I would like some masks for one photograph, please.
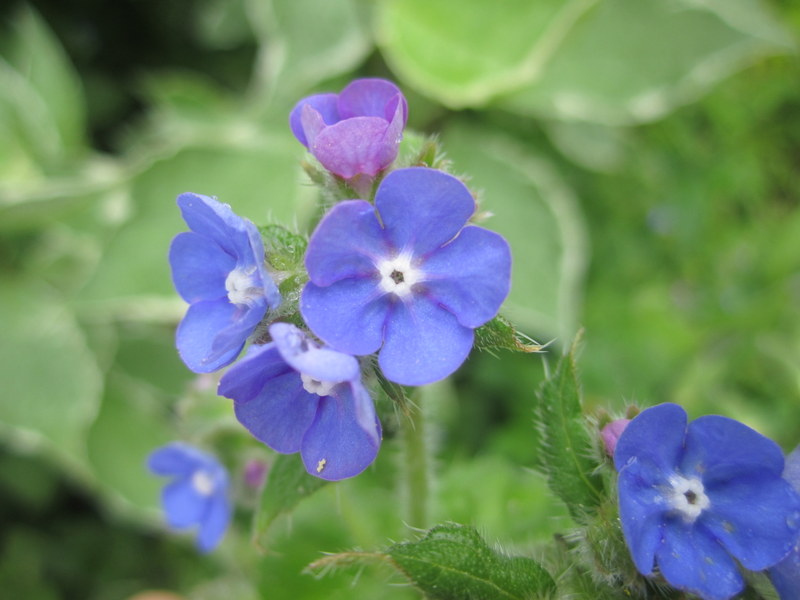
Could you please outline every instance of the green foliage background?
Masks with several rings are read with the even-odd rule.
[[[144,472],[144,456],[169,439],[203,440],[220,450],[234,469],[242,469],[242,457],[271,461],[274,455],[241,439],[228,402],[215,397],[210,377],[195,378],[178,360],[171,336],[185,307],[172,289],[165,255],[172,235],[184,229],[173,199],[184,190],[216,196],[258,224],[276,223],[305,232],[315,212],[315,194],[298,165],[305,152],[287,130],[287,113],[300,97],[321,90],[336,91],[355,76],[383,76],[397,81],[410,101],[407,151],[421,133],[438,133],[455,172],[469,175],[491,228],[507,235],[515,255],[513,290],[504,313],[540,342],[555,339],[548,357],[476,353],[453,379],[425,390],[435,475],[429,524],[452,521],[475,527],[492,546],[499,541],[509,553],[538,557],[540,545],[572,523],[539,476],[533,393],[580,326],[586,341],[579,365],[587,408],[621,413],[629,403],[680,402],[694,416],[711,412],[741,419],[791,450],[800,440],[800,71],[797,54],[800,6],[790,0],[185,0],[170,2],[5,2],[0,12],[0,456],[0,589],[14,598],[126,599],[143,590],[168,589],[187,598],[418,598],[390,568],[343,569],[320,579],[302,571],[323,552],[378,548],[416,536],[403,522],[402,493],[394,479],[403,468],[392,410],[384,407],[386,439],[375,467],[354,480],[325,487],[259,531],[254,545],[249,528],[258,494],[241,487],[237,524],[217,553],[199,558],[187,538],[164,535],[157,507],[160,482]]]

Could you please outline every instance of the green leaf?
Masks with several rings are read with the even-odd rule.
[[[572,192],[560,179],[551,166],[524,146],[486,127],[470,126],[458,121],[444,132],[443,144],[456,172],[470,174],[469,185],[481,193],[481,209],[490,211],[492,217],[480,225],[501,233],[509,242],[512,252],[512,288],[502,312],[525,333],[563,340],[571,339],[575,333],[587,256],[587,242],[583,218]]]
[[[350,71],[365,59],[373,47],[366,25],[366,17],[363,13],[363,4],[354,0],[273,0],[266,2],[262,0],[250,0],[248,8],[262,41],[260,60],[256,75],[271,93],[276,93],[294,103],[309,88],[322,81]]]
[[[549,118],[582,120],[611,125],[638,123],[662,117],[678,105],[694,100],[717,82],[761,57],[790,51],[794,44],[789,34],[769,12],[766,4],[758,0],[648,0],[604,0],[599,2],[575,24],[536,81],[501,102],[503,107],[521,114]]]
[[[584,522],[587,515],[601,503],[604,497],[602,478],[594,472],[598,462],[592,458],[596,453],[597,441],[592,439],[586,426],[581,403],[581,390],[576,365],[579,340],[575,340],[569,353],[562,357],[553,373],[542,385],[537,394],[537,403],[535,409],[535,421],[540,429],[540,467],[547,477],[550,488],[567,506],[572,516],[579,522]]]
[[[475,331],[475,345],[478,349],[490,351],[499,350],[506,350],[527,353],[536,353],[544,351],[546,344],[539,344],[531,340],[522,337],[511,322],[499,315]]]
[[[279,515],[291,511],[298,503],[324,486],[328,481],[311,476],[306,471],[299,454],[293,454],[287,455],[279,454],[271,465],[268,477],[261,494],[261,499],[254,517],[253,540],[262,547],[266,547],[265,539],[267,531],[272,523]]]
[[[51,289],[36,282],[6,277],[0,289],[0,314],[4,315],[3,333],[0,337],[0,380],[4,382],[3,400],[0,404],[0,431],[24,442],[43,443],[54,448],[65,458],[76,459],[82,463],[85,453],[85,434],[96,414],[102,389],[102,375],[73,314]]]
[[[25,104],[17,104],[19,118],[32,128],[29,132],[30,136],[45,135],[51,143],[48,148],[51,155],[43,158],[53,159],[82,148],[85,144],[86,113],[82,87],[76,72],[59,42],[39,15],[32,8],[25,6],[17,13],[12,29],[14,33],[9,39],[6,55],[7,64],[16,71],[29,86],[25,93]],[[0,96],[8,101],[19,88],[19,81],[14,88],[8,89],[0,85]],[[18,102],[24,99],[18,97]]]
[[[568,27],[594,0],[548,0],[533,2],[526,0],[505,0],[499,3],[465,2],[458,0],[390,0],[378,4],[376,18],[376,38],[389,65],[401,78],[424,93],[453,108],[481,105],[497,95],[520,87],[533,80]]]
[[[444,524],[433,528],[419,541],[396,544],[385,552],[392,561],[428,598],[440,600],[525,600],[544,597],[555,591],[555,584],[549,573],[534,560],[522,556],[510,557],[490,549],[474,528],[456,524]]]

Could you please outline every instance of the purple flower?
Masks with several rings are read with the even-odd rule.
[[[391,172],[378,187],[374,206],[362,200],[341,201],[324,217],[310,239],[305,261],[311,279],[302,292],[300,311],[311,330],[331,347],[358,356],[380,351],[379,364],[387,378],[403,385],[421,385],[440,380],[455,371],[465,360],[473,344],[474,329],[494,317],[509,292],[511,256],[507,242],[499,235],[477,226],[465,226],[476,206],[466,186],[453,176],[428,168],[409,168]]]
[[[214,457],[191,446],[180,442],[173,442],[152,452],[148,458],[148,467],[155,475],[175,477],[172,481],[165,486],[162,493],[162,502],[168,524],[172,527],[181,529],[198,526],[197,546],[203,552],[208,552],[219,544],[230,521],[232,510],[228,501],[228,478],[226,470]]]
[[[274,342],[252,346],[244,358],[227,372],[220,381],[219,394],[234,400],[235,416],[256,438],[281,454],[300,452],[306,469],[310,474],[328,480],[339,480],[357,475],[373,462],[380,446],[381,432],[371,397],[361,383],[358,361],[352,356],[316,346],[301,330],[287,323],[274,323],[268,328]]]
[[[257,228],[249,221],[234,214],[230,207],[206,196],[187,193],[180,195],[177,201],[184,219],[191,230],[177,235],[172,242],[169,253],[173,282],[178,292],[190,305],[176,332],[176,343],[180,356],[190,369],[199,373],[212,372],[232,362],[269,309],[277,308],[281,300],[277,287],[265,269],[263,245]]]
[[[797,600],[800,596],[800,539],[797,539],[791,552],[779,563],[769,570],[769,576],[781,600]],[[800,445],[786,458],[783,476],[799,494],[800,492]]]
[[[637,569],[644,575],[651,575],[656,562],[662,575],[674,587],[692,592],[708,600],[726,600],[742,590],[743,580],[734,559],[750,570],[759,571],[775,565],[792,549],[800,530],[800,497],[781,476],[784,464],[783,454],[775,443],[735,420],[719,416],[704,416],[687,425],[686,411],[674,404],[663,404],[645,410],[629,424],[618,440],[614,458],[619,475],[619,509],[623,533]]]
[[[326,169],[346,179],[362,174],[372,177],[392,163],[396,157],[407,117],[407,103],[399,89],[391,82],[380,79],[360,79],[352,82],[338,94],[322,94],[310,96],[297,103],[290,115],[290,126],[294,135],[319,161]]]

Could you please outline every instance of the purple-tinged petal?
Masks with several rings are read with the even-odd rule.
[[[619,513],[625,539],[637,569],[644,575],[652,574],[656,552],[661,542],[663,521],[665,509],[661,490],[658,486],[663,478],[662,473],[650,463],[642,463],[633,459],[619,474]]]
[[[226,354],[232,349],[236,348],[240,350],[247,339],[253,332],[266,313],[267,308],[263,296],[251,306],[239,306],[231,305],[235,309],[232,314],[232,319],[227,326],[219,329],[211,345],[211,353],[207,359],[215,360],[217,356]]]
[[[422,257],[437,249],[453,238],[462,228],[475,210],[475,202],[470,192],[462,182],[453,176],[437,170],[423,167],[412,167],[393,171],[384,178],[376,193],[375,204],[385,228],[387,237],[400,252],[407,251],[418,257]]]
[[[206,503],[208,498],[199,494],[192,485],[191,476],[179,478],[165,486],[162,492],[162,501],[168,524],[174,528],[180,529],[192,526],[200,521],[205,511]]]
[[[206,553],[214,549],[221,541],[230,522],[232,511],[225,493],[219,493],[209,498],[206,507],[205,515],[203,515],[197,540],[197,547],[201,552]]]
[[[327,344],[340,351],[355,355],[371,354],[380,348],[383,338],[384,323],[389,313],[391,301],[387,295],[380,296],[375,280],[352,278],[342,280],[326,287],[321,287],[310,282],[304,287],[300,302],[300,311],[308,327]]]
[[[242,339],[238,346],[231,347],[222,352],[212,349],[215,339],[219,332],[230,326],[233,322],[238,309],[227,301],[227,297],[213,301],[202,301],[191,305],[176,331],[176,344],[180,355],[185,364],[193,371],[199,373],[207,373],[212,372],[232,362],[242,349],[246,339]]]
[[[451,242],[430,256],[422,266],[426,282],[427,294],[454,314],[463,326],[477,328],[495,316],[510,290],[511,261],[510,249],[503,236],[479,227],[468,226]]]
[[[324,124],[331,125],[340,120],[337,107],[338,95],[329,93],[311,96],[303,99],[298,102],[290,113],[290,127],[294,135],[304,146],[309,147],[309,143],[306,137],[302,121],[303,107],[308,106],[320,115]]]
[[[307,147],[313,152],[314,144],[318,136],[327,126],[322,115],[309,105],[302,106],[300,121],[303,129],[303,133],[307,143]]]
[[[701,477],[705,485],[717,480],[724,481],[737,477],[746,477],[751,473],[767,474],[779,477],[783,471],[784,461],[782,451],[776,443],[743,424],[730,418],[714,415],[709,415],[694,420],[688,427],[685,444],[685,450],[680,466],[683,474],[687,476],[697,475]]]
[[[778,593],[781,600],[795,600],[800,597],[800,541],[798,541],[793,550],[787,557],[775,566],[769,569],[768,574],[773,585]]]
[[[226,372],[221,379],[218,388],[218,394],[240,403],[245,403],[250,401],[258,395],[265,386],[269,385],[270,381],[279,376],[292,371],[291,367],[286,363],[274,343],[269,344],[251,346],[243,358]]]
[[[664,533],[664,542],[657,552],[657,560],[662,573],[669,583],[675,587],[696,593],[706,600],[727,600],[741,591],[744,585],[743,580],[735,563],[716,540],[700,527],[687,524],[680,519],[669,519],[665,522]]]
[[[383,79],[371,78],[355,80],[345,87],[338,96],[338,113],[342,119],[363,116],[381,117],[388,121],[391,120],[398,105],[402,106],[402,117],[404,126],[407,118],[407,107],[406,102],[399,88],[391,82]]]
[[[293,369],[318,381],[333,382],[340,382],[356,380],[360,375],[360,370],[358,362],[353,356],[325,348],[319,348],[309,340],[306,334],[293,325],[286,323],[274,323],[269,329],[271,335],[281,356]]]
[[[386,135],[390,125],[384,118],[372,117],[353,117],[322,129],[310,145],[310,151],[327,170],[346,179],[362,174],[373,176],[388,166],[397,156],[399,141],[394,133]]]
[[[186,302],[191,303],[203,300],[213,300],[225,295],[225,283],[228,273],[233,270],[236,264],[235,258],[223,251],[216,242],[207,237],[191,232],[185,232],[177,235],[172,241],[169,252],[169,260],[172,270],[172,277],[176,290]]]
[[[319,396],[307,392],[304,388],[299,374],[293,370],[282,375],[272,378],[256,397],[245,403],[234,403],[235,414],[240,423],[258,439],[279,453],[293,453],[299,451],[305,433],[313,422],[319,402]]]
[[[165,476],[178,475],[184,476],[189,474],[200,465],[204,464],[208,460],[206,455],[192,447],[180,442],[173,442],[165,446],[157,449],[148,456],[147,465],[151,472],[157,475]]]
[[[317,416],[305,436],[302,444],[301,455],[307,472],[323,479],[335,481],[358,475],[375,460],[380,444],[380,427],[376,418],[366,430],[359,420],[358,412],[364,410],[354,396],[352,385],[342,384],[336,388],[334,395],[321,397]]]
[[[305,262],[311,281],[320,286],[327,286],[344,278],[357,277],[369,277],[377,273],[375,264],[390,252],[373,206],[361,200],[343,201],[333,207],[322,219],[310,238],[305,258]]]
[[[211,197],[192,193],[184,193],[178,196],[177,202],[184,220],[192,231],[209,238],[218,244],[222,250],[235,257],[236,253],[234,242],[235,236],[233,232],[240,230],[242,218],[235,214],[229,205],[220,202]]]
[[[630,419],[623,419],[625,418],[615,420],[605,425],[600,432],[600,436],[603,442],[606,451],[609,456],[613,458],[618,440],[622,433],[630,422]]]
[[[705,489],[711,503],[710,509],[704,512],[701,519],[705,527],[715,535],[722,545],[748,569],[758,571],[771,567],[785,557],[792,549],[800,533],[800,498],[786,481],[766,473],[762,475],[755,474],[751,477],[740,477],[718,483]]]
[[[275,309],[280,305],[282,300],[278,287],[266,269],[265,256],[265,252],[261,236],[257,228],[252,222],[245,220],[245,227],[249,244],[258,274],[258,279],[257,283],[261,286],[268,309]]]
[[[650,461],[662,471],[666,473],[674,471],[682,452],[686,432],[687,416],[685,410],[676,404],[664,403],[644,410],[628,425],[618,441],[614,457],[615,468],[619,471],[634,457],[642,461]]]
[[[379,354],[379,364],[388,380],[404,385],[423,385],[440,380],[454,372],[466,360],[473,343],[474,331],[460,324],[453,314],[422,295],[407,302],[397,301],[393,306],[391,315],[387,320],[384,345]]]

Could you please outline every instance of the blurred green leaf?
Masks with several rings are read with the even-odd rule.
[[[571,338],[575,332],[586,260],[587,244],[583,219],[572,193],[548,164],[531,153],[529,149],[485,127],[470,126],[458,121],[444,132],[444,148],[457,173],[468,173],[470,186],[481,192],[480,209],[491,211],[492,216],[484,225],[506,236],[512,251],[512,290],[502,310],[523,332],[559,338],[561,343]]]
[[[522,556],[509,557],[490,549],[474,528],[456,524],[447,524],[434,527],[419,541],[396,544],[385,552],[395,565],[429,598],[439,600],[526,600],[544,596],[555,591],[555,583],[546,570],[533,560]]]
[[[363,3],[353,0],[268,0],[250,0],[248,8],[262,41],[262,46],[256,73],[257,85],[265,86],[269,93],[277,94],[291,105],[309,88],[322,81],[350,71],[363,61],[372,48],[372,43],[367,29]]]
[[[0,379],[4,382],[3,399],[0,403],[0,431],[19,437],[21,441],[50,444],[67,458],[82,459],[85,455],[85,433],[96,414],[102,389],[102,376],[72,313],[51,289],[36,282],[6,277],[0,289],[0,314],[5,315],[3,333],[0,337]]]
[[[595,453],[597,442],[592,440],[587,431],[581,403],[581,389],[576,366],[579,340],[575,340],[569,354],[564,355],[553,373],[542,385],[538,392],[534,420],[540,429],[540,468],[547,475],[549,487],[565,504],[574,518],[579,522],[585,522],[587,513],[594,509],[603,499],[603,480],[594,472],[598,463],[591,458]]]
[[[550,0],[535,2],[527,0],[506,0],[502,3],[468,2],[457,0],[389,0],[378,4],[376,18],[376,37],[386,59],[394,71],[409,84],[446,105],[455,108],[481,105],[500,94],[520,87],[533,80],[571,24],[595,0]]]
[[[306,471],[299,454],[278,454],[271,466],[268,477],[261,494],[261,500],[255,514],[253,536],[254,541],[262,547],[266,548],[265,536],[272,522],[280,515],[290,511],[301,501],[327,484],[326,480],[311,476]]]
[[[555,52],[538,80],[503,100],[502,107],[526,115],[551,118],[584,120],[605,124],[626,124],[652,120],[662,117],[676,106],[694,100],[718,81],[763,56],[788,52],[793,46],[791,36],[770,13],[765,3],[758,0],[602,0],[581,17]]]
[[[154,395],[151,388],[131,378],[112,371],[106,381],[106,388],[99,414],[91,428],[87,440],[90,467],[101,489],[111,501],[124,508],[155,509],[158,505],[163,481],[146,470],[146,459],[148,454],[158,447],[174,439],[175,435],[168,429],[163,397]]]
[[[7,40],[4,53],[7,64],[21,76],[10,81],[7,74],[2,77],[9,86],[0,85],[0,96],[7,102],[15,102],[19,120],[28,130],[28,140],[40,146],[48,155],[40,157],[46,160],[60,159],[81,149],[85,144],[86,110],[81,82],[59,42],[39,15],[30,7],[22,6],[12,23],[13,32]],[[29,88],[22,90],[23,81]],[[39,139],[48,140],[40,144]]]

